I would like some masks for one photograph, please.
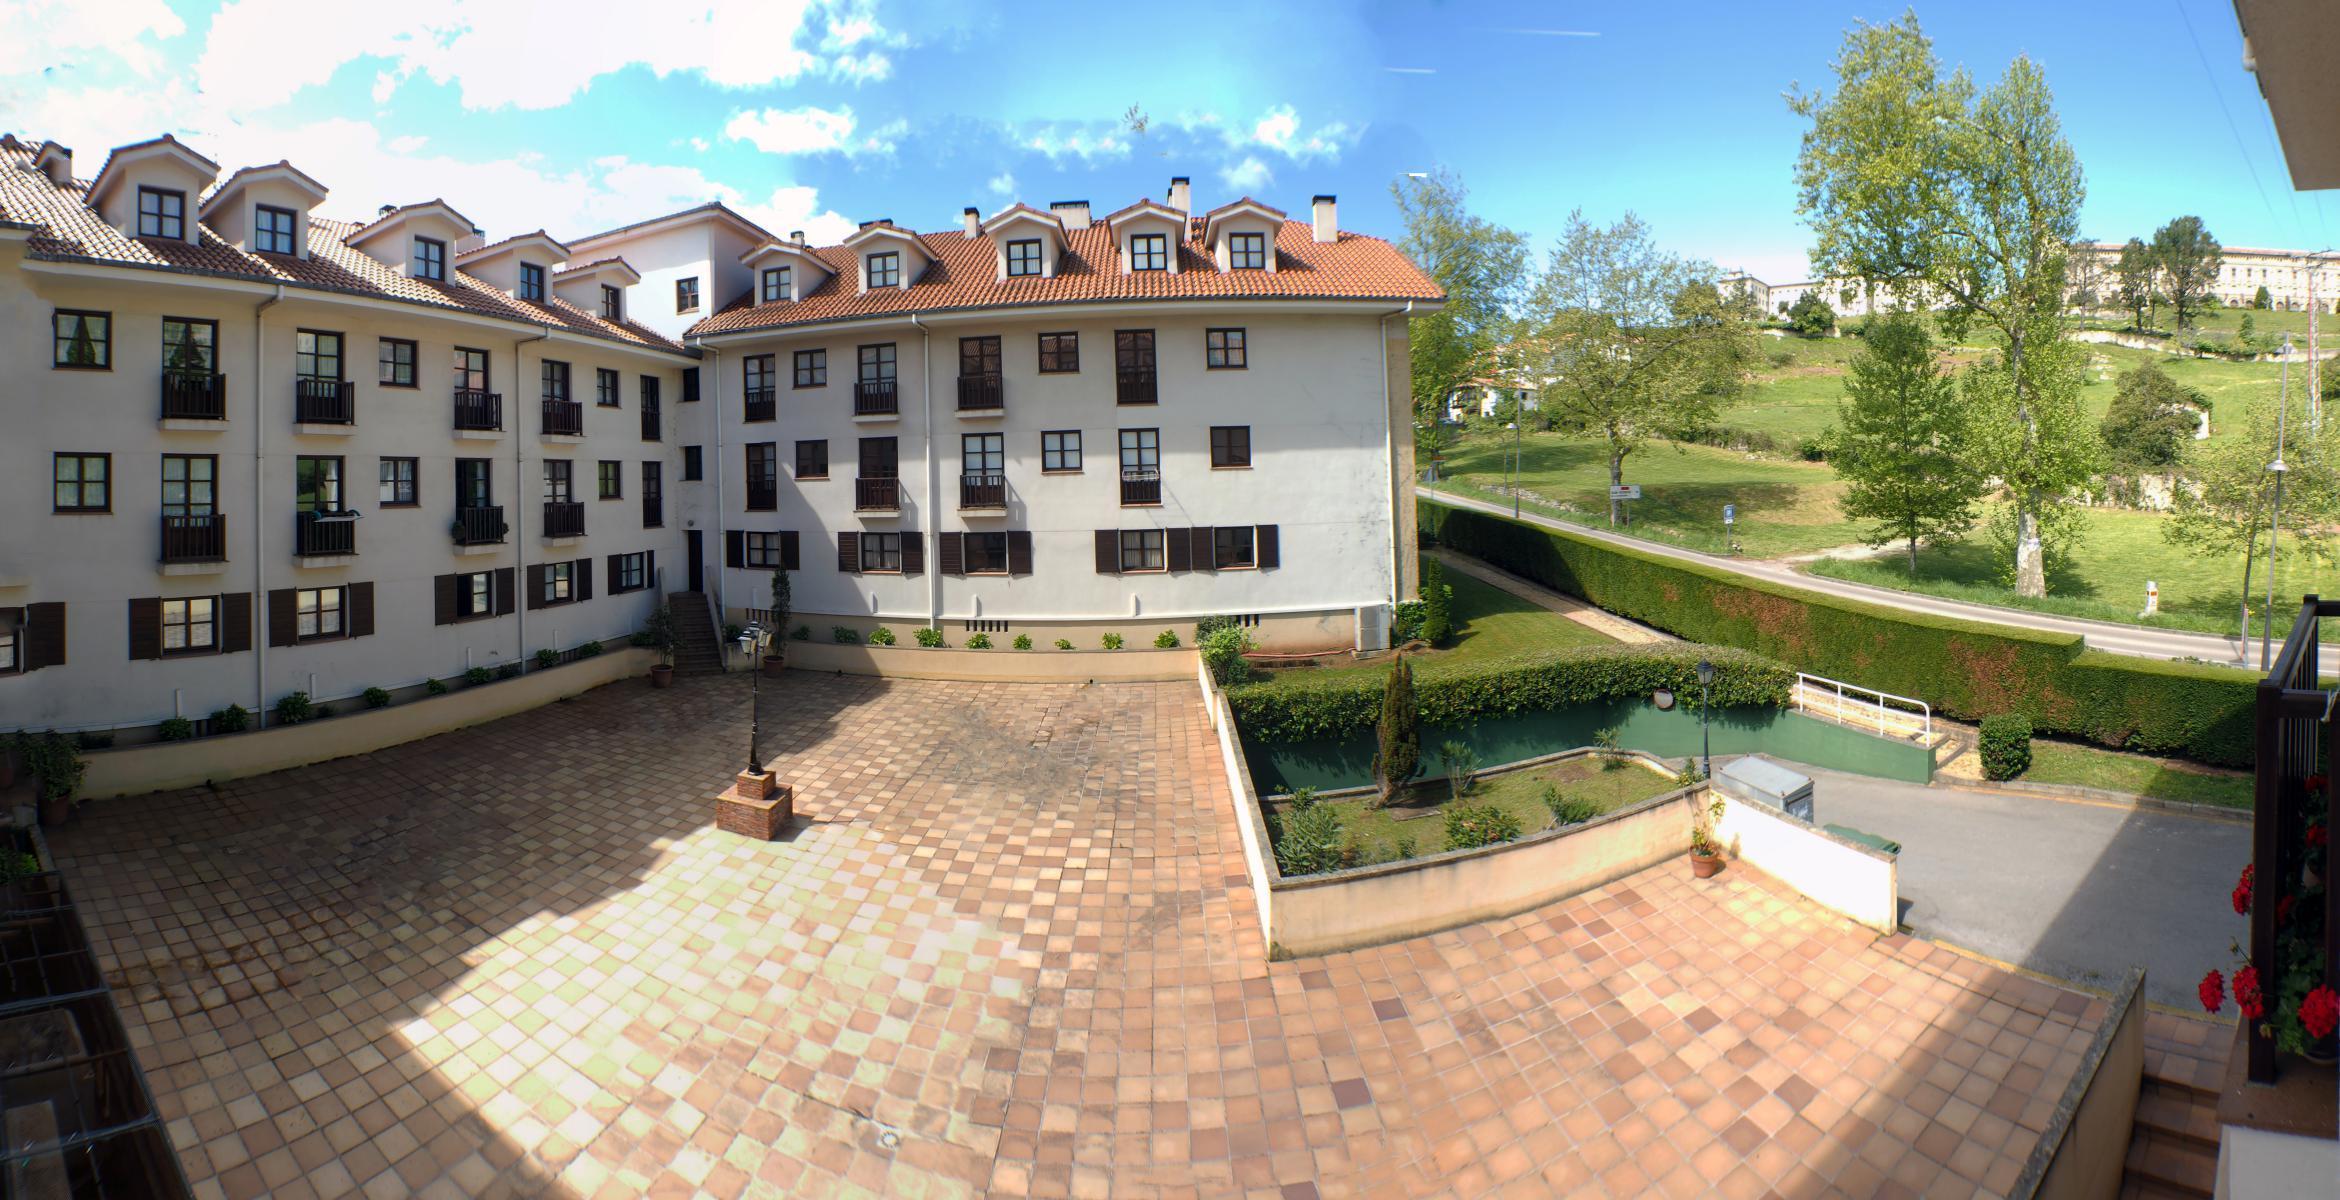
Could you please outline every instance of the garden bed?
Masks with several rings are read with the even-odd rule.
[[[1493,808],[1515,822],[1522,835],[1558,827],[1559,820],[1544,798],[1547,788],[1563,800],[1577,800],[1591,816],[1603,815],[1679,787],[1673,774],[1649,758],[1625,753],[1611,758],[1592,750],[1576,750],[1479,773],[1462,799],[1465,808]],[[1371,789],[1351,789],[1314,799],[1314,804],[1336,815],[1340,825],[1341,867],[1401,861],[1458,847],[1448,845],[1447,815],[1455,804],[1448,779],[1432,777],[1407,786],[1386,808],[1378,805],[1378,795]],[[1294,804],[1291,796],[1263,799],[1272,840],[1281,852],[1281,833]]]

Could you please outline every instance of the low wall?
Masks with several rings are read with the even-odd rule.
[[[1220,746],[1222,766],[1234,804],[1234,815],[1262,930],[1272,932],[1271,885],[1276,874],[1263,812],[1252,787],[1250,773],[1231,709],[1198,656],[1195,671],[1204,704]]]
[[[2144,1064],[2142,968],[2133,968],[2112,999],[2105,1019],[2009,1195],[2016,1200],[2109,1200],[2121,1194],[2126,1157],[2130,1147]],[[2296,1192],[2287,1195],[2304,1196],[2314,1193]]]
[[[1037,648],[1046,649],[1061,637],[1084,649],[1100,648],[1102,634],[1119,633],[1130,648],[1149,647],[1164,629],[1176,634],[1185,645],[1196,640],[1197,616],[1120,616],[1083,620],[1061,620],[983,617],[963,614],[943,617],[938,623],[950,645],[957,646],[974,632],[965,627],[971,619],[1004,622],[1006,630],[989,634],[1003,648],[1018,634],[1031,636]],[[1258,614],[1248,632],[1256,648],[1280,652],[1339,652],[1353,649],[1357,632],[1354,608]],[[882,626],[906,643],[927,621],[922,617],[882,617],[859,613],[847,615],[797,611],[786,622],[790,631],[803,626],[814,643],[833,644],[833,629],[849,628],[863,637]],[[734,605],[725,608],[723,620],[744,625],[751,620],[769,624],[769,609]]]
[[[81,795],[88,798],[132,795],[236,779],[373,751],[518,713],[622,679],[645,677],[657,658],[652,650],[627,648],[479,686],[460,685],[445,695],[293,725],[182,741],[146,743],[127,748],[89,753]]]
[[[1815,902],[1864,925],[1890,935],[1898,926],[1897,862],[1893,856],[1842,839],[1784,811],[1719,792],[1724,808],[1714,827],[1717,838],[1731,858],[1761,869]]]
[[[898,645],[891,647],[811,641],[785,643],[788,668],[896,678],[993,682],[1161,681],[1194,679],[1199,659],[1192,649],[1054,650],[931,648]]]

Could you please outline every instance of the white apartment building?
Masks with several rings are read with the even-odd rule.
[[[285,162],[229,172],[170,136],[118,149],[85,181],[66,147],[0,137],[0,333],[11,435],[0,443],[0,473],[24,493],[0,536],[0,728],[129,729],[238,705],[259,715],[294,690],[327,704],[627,638],[662,597],[711,591],[728,620],[761,615],[773,566],[792,567],[797,620],[825,640],[830,626],[925,625],[1093,645],[1109,630],[1137,643],[1206,614],[1244,617],[1263,646],[1323,648],[1379,638],[1390,603],[1415,591],[1406,318],[1442,302],[1436,287],[1385,241],[1338,231],[1329,195],[1301,221],[1249,199],[1193,214],[1186,184],[1095,221],[1083,203],[1007,210],[923,235],[879,220],[836,247],[779,237],[716,204],[565,242],[540,231],[490,241],[447,200],[385,206],[363,223],[324,218],[327,187]]]
[[[2272,309],[2304,312],[2310,305],[2310,277],[2313,273],[2313,302],[2325,312],[2335,311],[2335,302],[2340,300],[2340,253],[2244,247],[2223,247],[2221,267],[2209,290],[2223,306],[2242,308],[2252,307],[2261,286],[2269,290]],[[2110,295],[2117,279],[2117,265],[2124,243],[2096,242],[2086,244],[2095,257],[2100,280],[2100,304],[2105,307],[2118,306]]]

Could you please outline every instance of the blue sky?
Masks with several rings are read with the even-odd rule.
[[[1299,214],[1316,191],[1340,194],[1345,227],[1394,235],[1388,184],[1405,173],[1445,166],[1461,174],[1483,213],[1547,242],[1575,207],[1602,221],[1634,209],[1670,248],[1779,281],[1801,276],[1807,235],[1795,216],[1791,173],[1801,128],[1781,99],[1794,84],[1823,85],[1843,30],[1857,19],[1891,19],[1900,6],[1401,2],[980,5],[936,0],[673,4],[416,0],[394,3],[0,0],[13,40],[0,48],[0,126],[73,145],[86,176],[111,146],[171,130],[231,168],[286,157],[333,188],[335,216],[440,194],[496,236],[539,226],[570,236],[720,197],[775,228],[827,236],[879,215],[922,229],[951,224],[961,207],[1083,198],[1109,210],[1189,174],[1205,207],[1247,192]],[[2334,244],[2340,213],[2326,194],[2294,194],[2226,2],[2024,3],[1918,4],[1941,55],[1991,79],[2019,52],[2043,63],[2088,178],[2087,234],[2119,240],[2191,211],[2228,244],[2318,248]]]

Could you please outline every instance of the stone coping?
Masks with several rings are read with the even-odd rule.
[[[2009,1195],[2012,1200],[2106,1195],[2119,1185],[2141,1083],[2144,968],[2132,967],[2120,985],[2108,996],[2109,1007]],[[2133,1064],[2110,1061],[2123,1051],[2124,1038],[2128,1043],[2124,1057],[2138,1060]],[[2064,981],[2058,985],[2071,990],[2090,990]]]

